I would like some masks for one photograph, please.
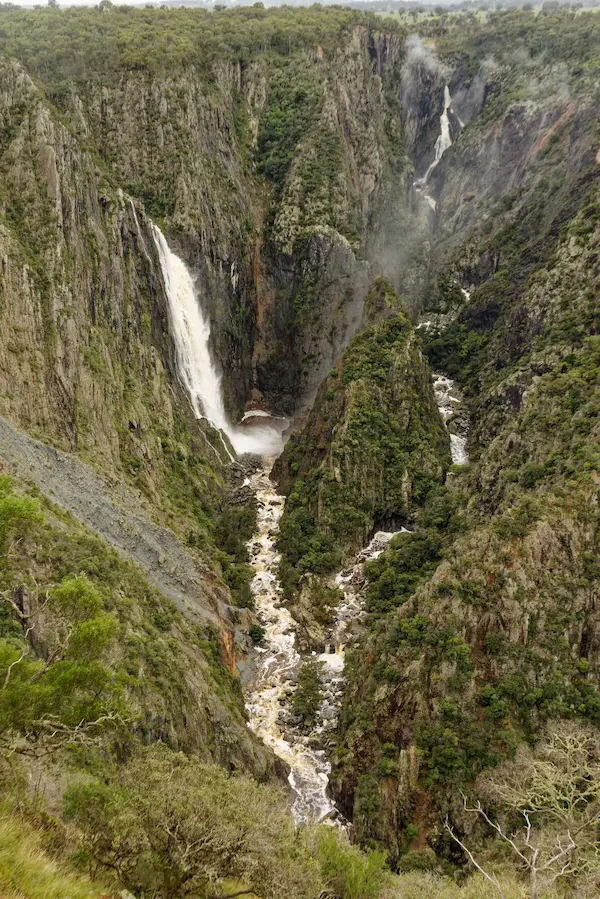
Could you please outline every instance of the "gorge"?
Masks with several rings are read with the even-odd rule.
[[[0,8],[0,803],[0,893],[8,899],[134,897],[138,899],[323,899],[587,898],[597,891],[600,712],[599,526],[600,250],[599,23],[595,11],[548,4],[536,9],[370,10],[334,7],[140,8],[102,3],[96,8]],[[538,803],[541,772],[551,786],[569,781],[573,803]]]

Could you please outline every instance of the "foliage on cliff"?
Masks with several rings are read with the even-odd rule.
[[[0,71],[7,89],[0,102],[3,127],[0,145],[0,249],[4,260],[0,285],[0,414],[46,441],[78,453],[101,469],[138,486],[152,512],[192,541],[207,548],[213,543],[213,514],[222,502],[224,467],[208,428],[195,422],[175,377],[160,270],[144,214],[107,183],[88,150],[72,135],[19,66],[0,59]]]
[[[93,8],[40,9],[33,12],[11,7],[2,8],[3,33],[0,48],[21,59],[30,71],[54,84],[76,80],[91,72],[105,78],[116,78],[122,69],[141,68],[152,70],[177,69],[195,64],[203,70],[208,81],[212,79],[211,66],[214,62],[241,61],[247,64],[266,51],[287,55],[299,49],[313,49],[319,44],[335,43],[346,28],[357,23],[377,23],[376,17],[344,8],[326,10],[317,6],[308,9],[248,7],[211,12],[200,9],[145,9],[104,5]]]
[[[0,9],[0,49],[25,64],[0,63],[0,413],[134,485],[155,514],[175,527],[203,559],[214,559],[241,606],[249,602],[244,546],[251,524],[226,506],[222,457],[211,430],[191,420],[175,376],[163,293],[144,211],[159,218],[195,272],[214,327],[215,348],[228,363],[230,408],[240,410],[254,388],[287,412],[311,392],[356,328],[372,264],[426,282],[426,299],[436,303],[446,286],[474,286],[470,304],[445,333],[426,341],[431,364],[459,378],[473,408],[472,468],[442,484],[449,448],[431,394],[427,366],[405,315],[387,308],[391,290],[381,280],[368,299],[369,324],[324,383],[304,434],[290,444],[279,474],[291,495],[280,533],[284,584],[291,593],[305,574],[330,572],[378,526],[415,525],[368,569],[367,641],[348,658],[349,685],[333,782],[361,842],[385,845],[395,865],[415,837],[462,864],[436,828],[436,812],[447,811],[464,828],[456,791],[538,732],[548,716],[599,721],[597,588],[598,372],[598,198],[590,192],[597,174],[598,16],[573,10],[542,9],[426,17],[414,25],[424,39],[411,70],[407,20],[399,24],[343,9],[138,10],[102,4],[99,9]],[[133,569],[64,515],[7,486],[0,501],[0,539],[6,552],[2,625],[0,727],[9,744],[41,747],[50,725],[66,734],[101,717],[108,730],[81,732],[104,750],[86,757],[70,808],[110,867],[114,851],[125,850],[129,883],[166,894],[163,845],[155,844],[158,811],[180,816],[179,829],[190,823],[186,775],[176,809],[164,792],[164,768],[199,772],[197,763],[165,750],[148,798],[138,784],[163,749],[129,760],[140,742],[163,741],[226,766],[265,774],[269,763],[245,728],[238,683],[224,664],[219,638],[184,621]],[[348,898],[456,894],[428,855],[417,853],[411,864],[436,867],[436,872],[398,886],[379,883],[380,858],[326,843],[316,851],[327,888]],[[447,77],[467,129],[453,122],[453,147],[431,177],[437,215],[415,215],[407,202],[411,164],[433,153],[443,82]],[[201,867],[201,877],[234,873],[252,881],[254,863],[273,874],[277,838],[271,851],[230,867]],[[212,831],[233,826],[219,802],[237,789],[217,771]],[[415,109],[399,109],[411,76],[417,81]],[[188,847],[177,839],[167,847],[178,866]],[[147,852],[158,867],[157,882],[148,883]],[[109,741],[115,740],[117,765],[107,762]],[[410,275],[416,244],[421,275]],[[423,125],[410,134],[408,111]],[[33,613],[22,602],[41,599]],[[135,210],[119,187],[137,198]]]
[[[600,727],[599,634],[595,599],[598,580],[598,467],[600,463],[598,392],[600,381],[597,292],[599,234],[598,191],[588,177],[585,197],[571,196],[581,210],[568,220],[568,207],[558,214],[561,227],[527,235],[517,250],[501,233],[511,267],[483,280],[456,323],[426,343],[434,364],[464,379],[473,415],[473,465],[449,481],[445,493],[426,505],[412,534],[397,536],[391,549],[369,566],[367,599],[372,633],[349,661],[350,682],[343,713],[344,736],[337,753],[336,792],[358,825],[362,841],[381,841],[399,853],[407,847],[406,829],[414,822],[427,832],[440,809],[456,813],[455,791],[514,751],[519,741],[534,739],[548,718],[583,718]],[[389,801],[391,783],[403,785],[400,801]],[[418,767],[409,768],[411,753],[418,759]],[[518,218],[512,233],[524,233]],[[542,241],[543,251],[531,252]]]
[[[304,572],[325,573],[340,565],[343,558],[363,545],[375,528],[391,528],[409,521],[413,511],[442,479],[444,468],[449,465],[448,438],[435,404],[428,368],[406,314],[398,311],[399,301],[390,284],[377,280],[371,290],[366,307],[374,310],[383,296],[392,302],[386,307],[387,317],[363,331],[351,343],[337,366],[321,387],[305,428],[290,440],[275,470],[288,496],[280,528],[279,547],[282,553],[281,575],[286,591],[295,590]]]
[[[80,724],[90,726],[94,740],[118,739],[123,747],[132,741],[160,739],[231,767],[264,774],[270,762],[246,729],[239,681],[226,666],[219,634],[188,621],[148,583],[138,569],[55,507],[18,490],[7,477],[0,483],[0,533],[5,536],[0,563],[1,678],[5,688],[0,692],[0,726],[4,746],[15,740],[47,741],[51,732],[59,728],[68,733]]]

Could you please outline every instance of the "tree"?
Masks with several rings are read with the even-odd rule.
[[[220,766],[208,765],[158,744],[143,750],[119,772],[119,783],[110,785],[96,780],[71,786],[66,795],[67,812],[84,830],[86,851],[91,862],[116,871],[122,883],[137,894],[167,897],[203,896],[219,898],[233,894],[221,882],[230,877],[264,899],[317,899],[321,891],[320,872],[296,831],[283,793],[271,786],[261,785],[246,777],[230,777]]]
[[[321,677],[323,663],[313,659],[309,659],[303,663],[298,676],[298,686],[293,696],[291,704],[294,714],[300,717],[303,725],[309,727],[315,722],[322,696],[322,686]]]
[[[594,876],[600,872],[600,734],[594,728],[568,721],[550,724],[534,751],[522,745],[514,761],[505,762],[491,775],[478,781],[478,792],[503,812],[496,821],[479,800],[472,806],[464,796],[464,809],[481,817],[500,839],[510,847],[519,865],[528,873],[530,899],[538,899],[541,893],[562,877],[569,875]],[[474,865],[496,888],[502,898],[503,893],[495,874],[486,870],[477,860],[447,819],[446,828]],[[513,826],[518,817],[522,820],[520,826]]]
[[[0,556],[6,556],[5,560],[0,558],[0,567],[4,567],[13,550],[16,543],[25,536],[35,523],[39,522],[42,518],[38,502],[31,497],[14,494],[12,490],[12,483],[9,477],[1,476],[0,481]]]
[[[84,577],[67,577],[41,600],[36,596],[21,608],[8,591],[0,597],[14,609],[24,629],[23,637],[0,639],[0,745],[25,751],[37,748],[89,741],[91,731],[98,732],[115,723],[125,711],[122,678],[103,663],[103,658],[115,640],[119,627],[117,618],[103,611],[102,599],[97,589]],[[32,643],[39,652],[34,653]]]

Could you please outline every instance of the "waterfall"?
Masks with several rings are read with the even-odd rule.
[[[466,448],[468,428],[468,418],[460,396],[456,395],[457,391],[453,380],[441,374],[433,373],[433,387],[437,405],[444,423],[449,426],[451,457],[454,465],[466,465],[469,460]]]
[[[427,185],[430,175],[439,163],[444,153],[452,144],[449,113],[451,108],[452,100],[449,88],[447,84],[444,85],[444,104],[442,113],[440,117],[440,133],[436,141],[434,152],[434,158],[423,177],[414,181],[414,186],[419,190]],[[431,207],[435,209],[435,201],[426,195],[425,198]],[[461,120],[457,118],[462,128],[463,126]]]
[[[150,222],[151,231],[158,253],[169,309],[172,332],[176,350],[176,361],[179,376],[189,394],[196,417],[207,419],[212,426],[226,435],[237,454],[274,455],[282,450],[281,432],[285,422],[278,427],[274,420],[260,427],[248,427],[232,424],[226,413],[222,383],[222,376],[212,357],[210,346],[210,324],[202,309],[197,297],[193,277],[184,262],[170,248],[165,237],[156,224]]]

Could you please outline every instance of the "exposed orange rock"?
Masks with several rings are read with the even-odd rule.
[[[232,632],[223,628],[220,633],[223,650],[223,659],[224,663],[231,673],[236,675],[238,674],[235,662],[235,649],[234,636]]]
[[[559,134],[572,117],[578,105],[578,100],[572,100],[567,106],[565,110],[549,129],[542,135],[534,145],[532,151],[532,156],[537,155],[545,150],[553,136]]]

